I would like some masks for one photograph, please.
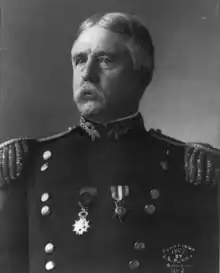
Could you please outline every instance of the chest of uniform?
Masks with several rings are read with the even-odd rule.
[[[31,190],[31,199],[35,206],[40,217],[42,205],[48,204],[53,212],[53,217],[54,221],[61,220],[67,222],[80,211],[79,203],[81,196],[85,189],[90,188],[95,192],[91,198],[90,217],[95,219],[99,222],[103,219],[111,219],[115,212],[120,214],[120,207],[124,207],[126,211],[127,222],[131,224],[135,222],[138,225],[144,227],[146,223],[148,229],[154,231],[156,226],[160,227],[164,217],[171,220],[173,215],[177,212],[180,216],[183,210],[182,205],[184,203],[184,189],[178,186],[178,181],[174,181],[161,165],[161,158],[156,149],[152,147],[146,142],[138,142],[135,141],[127,143],[114,142],[96,143],[92,145],[83,146],[80,150],[79,145],[73,146],[64,145],[63,147],[45,147],[41,152],[34,178],[34,184]]]
[[[174,191],[175,184],[162,168],[160,158],[152,148],[144,143],[130,143],[126,145],[122,143],[99,144],[89,145],[82,150],[77,147],[63,147],[57,150],[50,146],[43,149],[38,161],[38,169],[35,173],[33,186],[30,192],[30,199],[31,221],[34,228],[31,232],[35,249],[39,250],[39,257],[43,257],[43,249],[49,242],[53,242],[57,249],[53,257],[58,261],[64,259],[68,265],[74,260],[75,264],[84,259],[99,263],[102,259],[103,264],[110,263],[114,264],[115,268],[126,268],[126,263],[129,267],[129,260],[137,256],[139,265],[140,261],[149,269],[154,264],[163,265],[162,250],[168,246],[183,242],[187,243],[182,236],[192,229],[189,219],[181,218],[181,199],[178,195],[177,186]],[[82,208],[80,204],[83,193],[87,191],[92,194],[92,200],[86,208],[86,225],[80,225]],[[78,264],[78,268],[82,268],[82,264]],[[178,213],[179,218],[175,218]]]
[[[97,207],[103,208],[109,204],[114,203],[115,198],[121,198],[126,202],[129,207],[132,206],[138,209],[146,203],[153,202],[158,206],[170,198],[172,183],[161,166],[160,158],[153,152],[150,146],[143,143],[97,143],[99,144],[89,145],[81,151],[78,147],[74,147],[70,150],[68,146],[57,149],[53,149],[53,147],[47,147],[41,151],[34,177],[34,185],[32,189],[33,198],[40,203],[40,196],[46,191],[51,197],[51,201],[59,207],[74,206],[79,198],[81,190],[87,187],[91,187],[95,189],[97,193],[94,199]],[[171,200],[175,199],[174,195]]]

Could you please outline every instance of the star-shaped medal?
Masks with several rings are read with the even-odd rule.
[[[78,220],[74,222],[76,223],[72,225],[74,229],[72,230],[75,231],[77,235],[82,235],[85,231],[86,233],[89,227],[90,227],[89,222],[86,218],[81,218]]]

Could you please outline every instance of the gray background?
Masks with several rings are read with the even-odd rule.
[[[74,35],[80,21],[94,12],[107,11],[128,11],[141,15],[152,34],[156,50],[156,70],[154,80],[146,92],[141,104],[141,108],[147,128],[159,128],[166,134],[185,141],[206,141],[217,147],[220,147],[220,87],[219,81],[220,69],[219,53],[220,49],[219,34],[220,29],[219,16],[219,0],[120,0],[116,1],[82,0],[2,0],[1,7],[1,80],[0,127],[0,141],[19,136],[38,137],[50,135],[64,130],[68,127],[77,123],[79,116],[72,101],[72,72],[70,60],[70,50]]]

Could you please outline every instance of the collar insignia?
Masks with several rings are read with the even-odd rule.
[[[92,122],[93,121],[86,120],[82,115],[80,118],[80,126],[90,137],[93,142],[96,138],[100,138],[103,134],[107,136],[107,138],[113,139],[115,140],[119,140],[125,135],[129,133],[130,131],[135,130],[145,129],[144,124],[143,118],[139,112],[137,112],[137,113],[131,116],[111,121],[105,124]]]
[[[80,121],[80,127],[86,131],[91,138],[92,142],[93,141],[97,138],[100,138],[100,134],[99,133],[95,128],[95,127],[92,123],[85,120],[86,119],[81,116]]]

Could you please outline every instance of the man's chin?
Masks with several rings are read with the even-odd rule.
[[[81,115],[85,117],[86,118],[94,117],[94,116],[98,115],[102,108],[100,104],[96,102],[88,101],[90,102],[88,102],[78,105],[78,109]]]

